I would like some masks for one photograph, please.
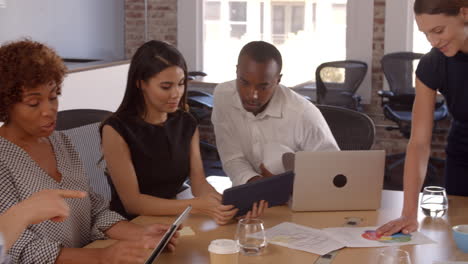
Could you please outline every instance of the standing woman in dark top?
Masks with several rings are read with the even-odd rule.
[[[152,40],[146,43],[139,48],[133,57],[130,65],[125,95],[119,108],[108,120],[104,121],[101,129],[103,153],[110,176],[112,193],[111,209],[131,218],[137,215],[175,215],[181,213],[188,205],[192,205],[194,213],[209,215],[219,224],[225,224],[238,212],[232,205],[221,205],[221,196],[205,179],[199,147],[199,133],[196,121],[187,111],[186,106],[187,67],[184,58],[176,48],[164,42]],[[187,177],[190,176],[192,192],[196,198],[185,200],[174,199]]]
[[[417,230],[418,225],[417,218],[419,193],[426,174],[432,135],[434,109],[437,91],[445,97],[449,110],[453,117],[452,125],[449,133],[446,154],[445,184],[448,194],[468,196],[468,55],[468,0],[415,0],[414,9],[419,30],[425,34],[433,49],[420,60],[416,73],[416,97],[413,108],[412,129],[407,151],[404,173],[404,204],[401,217],[386,224],[377,230],[382,233],[391,234],[400,231],[407,233]]]

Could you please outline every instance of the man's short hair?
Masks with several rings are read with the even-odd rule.
[[[273,45],[269,43],[262,41],[253,41],[246,44],[241,50],[238,59],[238,64],[242,55],[246,55],[250,58],[257,62],[262,63],[269,62],[267,61],[273,60],[276,62],[279,68],[277,73],[280,73],[282,68],[282,57],[278,49]]]

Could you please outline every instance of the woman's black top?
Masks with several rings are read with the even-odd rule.
[[[446,150],[447,156],[445,170],[445,185],[449,194],[468,196],[468,54],[461,52],[452,57],[447,57],[437,49],[433,48],[430,52],[423,56],[420,61],[416,73],[417,77],[427,86],[431,89],[438,90],[445,98],[449,111],[454,118],[448,137]]]
[[[174,198],[182,185],[190,173],[190,149],[191,141],[197,125],[196,119],[188,113],[180,110],[176,112],[169,114],[167,120],[162,125],[154,125],[146,122],[138,117],[122,114],[118,116],[114,116],[105,121],[104,125],[109,125],[117,131],[126,142],[130,151],[131,158],[137,177],[140,193],[168,199]],[[110,206],[111,209],[129,218],[135,217],[134,215],[130,215],[126,212],[113,184],[111,177],[108,177],[111,188],[112,196]]]

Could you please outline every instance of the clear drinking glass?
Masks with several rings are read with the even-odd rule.
[[[446,193],[445,188],[437,186],[428,186],[424,188],[420,206],[423,212],[426,216],[435,217],[433,218],[441,217],[445,214],[448,209],[448,201]]]
[[[379,255],[377,264],[411,264],[411,260],[408,252],[397,248],[386,248],[382,250],[381,250]]]
[[[260,255],[263,251],[267,244],[264,227],[263,221],[259,219],[240,219],[237,226],[236,236],[235,238],[240,248],[240,252],[245,255],[250,256],[255,256]]]

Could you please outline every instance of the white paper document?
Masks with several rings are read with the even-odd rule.
[[[316,229],[288,222],[284,222],[276,226],[265,231],[266,237],[268,242],[274,244],[308,252],[320,255],[324,255],[334,250],[344,247],[345,245],[329,237],[326,233],[319,229]]]
[[[432,264],[468,264],[468,261],[441,261],[440,260],[432,262]]]
[[[375,235],[376,227],[342,227],[334,228],[316,229],[288,222],[284,222],[265,231],[267,241],[270,243],[316,254],[323,255],[331,251],[339,249],[343,247],[374,247],[397,246],[416,244],[424,244],[435,243],[434,241],[419,232],[414,232],[409,235],[397,234],[388,237]]]
[[[414,232],[407,235],[399,233],[389,236],[380,236],[375,233],[375,230],[379,227],[339,227],[337,228],[328,228],[322,229],[328,236],[344,244],[348,247],[373,247],[396,246],[437,243],[432,240],[420,232]]]

